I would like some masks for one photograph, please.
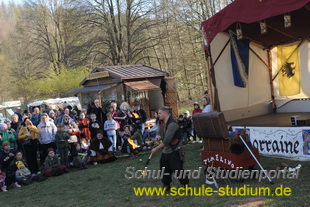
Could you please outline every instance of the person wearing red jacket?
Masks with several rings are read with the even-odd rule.
[[[90,120],[86,118],[85,113],[82,112],[80,115],[80,119],[78,121],[78,126],[80,130],[81,134],[80,132],[80,138],[86,138],[84,139],[89,140],[91,139],[90,124]]]
[[[199,102],[194,102],[194,110],[192,111],[192,115],[196,113],[202,113],[202,109],[200,107]]]

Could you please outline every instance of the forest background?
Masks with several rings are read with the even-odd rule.
[[[231,0],[26,0],[19,3],[12,1],[8,3],[2,2],[0,6],[0,102],[22,98],[25,103],[38,99],[57,97],[62,95],[71,90],[82,87],[78,85],[94,67],[100,66],[138,64],[144,64],[170,73],[170,75],[176,78],[177,88],[180,102],[199,100],[207,87],[206,68],[200,26],[201,21],[207,19],[233,1]]]

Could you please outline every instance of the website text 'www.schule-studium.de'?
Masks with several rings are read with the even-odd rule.
[[[244,185],[241,187],[235,187],[227,186],[214,189],[203,184],[199,187],[192,187],[188,186],[176,188],[177,187],[172,187],[168,192],[166,188],[156,187],[134,187],[133,189],[135,196],[212,196],[216,195],[223,196],[292,196],[292,189],[288,187],[281,185],[273,190],[269,187],[253,187],[249,185]]]

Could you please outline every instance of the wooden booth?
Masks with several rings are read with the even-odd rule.
[[[119,105],[124,101],[128,102],[132,107],[135,101],[139,101],[144,109],[145,109],[148,117],[153,117],[156,110],[165,105],[171,107],[175,118],[178,114],[177,97],[176,87],[174,78],[169,76],[169,73],[144,65],[121,65],[117,66],[110,66],[98,67],[92,70],[91,72],[81,83],[82,88],[69,92],[70,95],[78,96],[82,105],[82,108],[87,108],[89,104],[97,98],[106,106],[110,104],[111,101],[116,101]]]

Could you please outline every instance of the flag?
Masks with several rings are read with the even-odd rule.
[[[236,35],[231,32],[230,31],[231,58],[232,70],[233,74],[234,84],[236,86],[245,88],[248,80],[249,62],[249,40],[245,39],[242,39],[236,40]]]
[[[284,46],[278,46],[277,49],[277,57],[278,67],[279,75],[278,73],[279,85],[279,90],[280,96],[290,96],[295,95],[300,93],[300,71],[299,58],[298,45],[300,44],[292,44],[294,45]]]

